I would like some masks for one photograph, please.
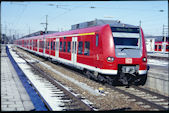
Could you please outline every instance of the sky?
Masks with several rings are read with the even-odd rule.
[[[141,25],[145,35],[150,35],[157,36],[162,35],[163,31],[163,24],[166,28],[165,31],[167,31],[168,23],[168,1],[63,1],[65,2],[57,1],[39,1],[33,2],[35,1],[19,2],[13,2],[1,1],[1,32],[8,34],[6,36],[15,35],[20,37],[40,30],[44,30],[46,24],[40,24],[46,22],[46,14],[47,16],[48,26],[48,31],[63,31],[71,29],[71,25],[93,20],[97,19],[114,20],[120,20],[122,23],[134,25],[139,25],[141,20]]]

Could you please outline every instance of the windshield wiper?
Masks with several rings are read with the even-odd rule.
[[[122,51],[125,49],[135,49],[133,48],[129,48],[123,47],[125,48],[121,48],[121,52]]]

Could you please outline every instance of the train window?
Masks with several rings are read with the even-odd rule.
[[[74,53],[74,41],[72,41],[72,53]]]
[[[35,41],[33,39],[33,47],[35,47]]]
[[[51,48],[50,48],[52,51],[52,46],[53,42],[51,40]]]
[[[41,41],[39,41],[39,48],[41,48]]]
[[[159,45],[159,49],[161,49],[161,45]]]
[[[33,41],[33,47],[36,47],[36,43],[37,42]]]
[[[157,49],[157,45],[155,45],[155,49]]]
[[[51,50],[55,50],[55,42],[53,42],[53,49]]]
[[[41,47],[44,48],[44,41],[41,42]]]
[[[75,49],[77,49],[76,44],[77,46],[77,42],[73,42],[75,43],[74,49],[75,48],[74,54],[75,52],[75,55],[77,50]]]
[[[33,43],[34,43],[32,39],[32,46],[33,48]]]
[[[47,45],[48,43],[46,41],[46,47],[45,47],[47,50]]]
[[[64,42],[63,48],[63,52],[66,52],[66,42]]]
[[[169,49],[169,45],[166,45],[166,49],[168,50]]]
[[[60,51],[62,51],[62,42],[60,42]]]
[[[90,44],[91,43],[86,41],[85,44],[84,55],[88,55],[89,56]]]
[[[78,45],[78,54],[82,54],[83,46],[83,42],[81,40]]]
[[[71,42],[68,42],[67,52],[70,52],[71,48]]]
[[[49,43],[48,41],[48,45],[47,49],[49,49]]]
[[[115,46],[116,45],[129,46],[138,46],[138,38],[124,38],[114,37]]]
[[[96,48],[98,45],[99,39],[99,35],[97,33],[96,38]]]
[[[39,48],[42,48],[42,41],[39,41]]]
[[[24,41],[24,45],[26,46],[26,41]]]

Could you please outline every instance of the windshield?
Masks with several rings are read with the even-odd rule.
[[[132,28],[116,27],[111,27],[112,33],[114,39],[115,47],[118,48],[125,48],[123,47],[128,48],[139,48],[140,43],[140,39],[139,28]]]
[[[138,38],[124,38],[114,37],[114,39],[115,45],[128,46],[138,46]]]

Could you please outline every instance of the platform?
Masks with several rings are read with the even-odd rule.
[[[1,45],[1,111],[31,111],[35,109],[35,108],[29,96],[18,76],[9,59],[6,53],[5,49],[5,45]]]

